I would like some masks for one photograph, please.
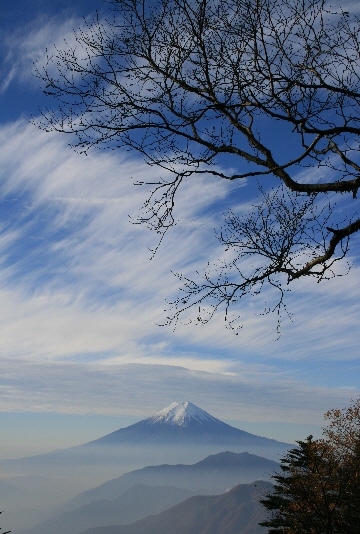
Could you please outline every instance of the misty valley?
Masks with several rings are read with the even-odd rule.
[[[241,534],[264,533],[266,529],[259,526],[259,521],[264,520],[265,513],[259,501],[271,488],[270,477],[279,466],[278,462],[291,445],[251,434],[226,424],[189,402],[175,402],[151,417],[86,444],[31,457],[2,460],[0,482],[2,514],[2,528],[16,534],[165,534],[237,533]]]

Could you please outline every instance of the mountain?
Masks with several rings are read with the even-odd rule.
[[[1,506],[5,508],[7,512],[10,507],[16,507],[21,503],[25,503],[30,506],[34,505],[34,493],[43,500],[50,492],[55,494],[54,500],[58,499],[62,496],[62,492],[57,488],[58,482],[48,477],[32,475],[33,476],[9,476],[0,480],[0,486]]]
[[[70,510],[64,503],[81,492],[99,485],[111,478],[115,479],[114,486],[120,485],[117,493],[108,491],[113,483],[107,482],[99,495],[97,490],[76,499],[71,505],[73,510],[92,501],[103,499],[113,500],[125,493],[130,487],[140,483],[150,486],[175,486],[192,491],[220,493],[240,483],[247,483],[260,478],[271,472],[276,464],[272,463],[259,467],[250,467],[252,456],[264,459],[278,460],[292,445],[254,435],[226,424],[188,401],[172,404],[154,415],[135,424],[118,430],[99,439],[82,445],[22,459],[1,461],[1,467],[4,474],[4,483],[16,485],[7,475],[36,476],[44,475],[49,478],[46,490],[41,478],[31,479],[30,495],[11,499],[12,488],[4,488],[9,495],[11,507],[7,505],[6,510],[12,529],[29,528],[57,514]],[[242,467],[219,468],[213,466],[206,469],[198,467],[198,474],[184,473],[173,464],[180,464],[185,468],[200,462],[207,456],[216,456],[224,451],[230,451],[237,454],[247,451],[252,454],[242,456],[245,461]],[[129,473],[145,466],[160,466],[160,464],[172,464],[162,466],[162,475],[152,472],[147,476]],[[174,467],[178,481],[174,482]],[[125,472],[127,477],[118,481]],[[216,461],[222,463],[222,459],[218,456]],[[165,476],[168,469],[170,475]]]
[[[132,523],[148,515],[154,515],[186,499],[191,495],[206,494],[219,494],[243,482],[252,482],[257,479],[268,479],[273,471],[278,468],[278,464],[270,460],[246,453],[223,452],[209,457],[192,465],[169,465],[151,466],[130,472],[99,486],[78,495],[61,508],[61,513],[52,516],[31,528],[18,532],[18,534],[76,534],[90,527]]]
[[[248,451],[257,455],[277,460],[293,445],[258,436],[233,427],[212,416],[200,408],[189,402],[175,402],[150,417],[132,425],[118,430],[91,442],[81,445],[36,456],[15,460],[2,460],[2,465],[13,472],[29,472],[39,474],[54,475],[59,468],[63,469],[68,468],[70,477],[73,467],[79,469],[88,466],[107,466],[112,473],[115,467],[122,472],[151,464],[170,463],[193,463],[208,455],[227,450],[237,452]]]
[[[27,528],[44,520],[54,514],[54,509],[61,503],[70,498],[69,491],[69,483],[62,482],[57,478],[53,478],[35,475],[19,476],[7,476],[0,479],[0,494],[1,510],[5,510],[1,526],[5,530],[10,530],[15,533],[18,529]],[[73,492],[78,493],[80,490]]]
[[[157,515],[147,517],[130,525],[104,526],[87,530],[84,534],[236,534],[264,534],[264,529],[258,525],[259,521],[263,520],[265,516],[263,509],[259,502],[264,493],[270,491],[273,486],[268,482],[261,481],[246,485],[238,485],[227,493],[216,496],[199,496],[191,497],[183,502]]]
[[[167,407],[148,418],[125,428],[120,429],[99,439],[93,441],[88,444],[92,446],[130,444],[174,444],[178,445],[183,444],[231,444],[249,446],[255,445],[273,447],[278,447],[279,441],[257,436],[231,426],[212,416],[205,411],[190,402],[174,402]]]
[[[97,526],[104,526],[116,524],[125,524],[132,523],[146,516],[157,514],[185,500],[195,493],[188,490],[171,487],[152,487],[140,484],[131,487],[122,495],[113,499],[105,499],[93,501],[88,504],[69,512],[63,513],[49,519],[37,525],[32,528],[20,531],[18,534],[77,534],[86,529]]]
[[[0,492],[2,504],[0,505],[3,507],[5,501],[5,507],[8,502],[14,502],[14,501],[27,499],[29,497],[29,493],[25,489],[11,483],[5,482],[0,479]]]
[[[168,465],[148,466],[144,468],[132,471],[92,489],[86,491],[73,498],[65,505],[65,509],[72,510],[89,503],[103,499],[113,499],[124,494],[131,487],[140,484],[151,486],[173,486],[199,493],[221,493],[241,483],[248,483],[258,479],[269,479],[274,470],[278,470],[279,464],[271,460],[247,453],[222,452],[208,457],[203,460],[192,465]]]

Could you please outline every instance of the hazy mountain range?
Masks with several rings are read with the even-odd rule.
[[[131,487],[122,495],[116,498],[96,500],[71,511],[57,515],[30,529],[23,530],[18,534],[76,534],[86,529],[97,526],[132,523],[149,515],[153,515],[165,510],[183,501],[195,492],[174,487],[152,487],[138,484]]]
[[[150,486],[173,486],[199,493],[222,493],[240,483],[248,483],[258,479],[269,480],[271,474],[280,466],[276,462],[246,452],[242,453],[223,452],[208,457],[203,460],[192,465],[185,465],[181,464],[173,465],[166,464],[157,466],[150,466],[137,470],[132,471],[90,490],[83,492],[67,503],[66,508],[71,509],[101,499],[109,499],[119,496],[136,484],[144,484]]]
[[[200,496],[192,497],[177,505],[159,514],[150,516],[129,525],[104,526],[87,530],[84,534],[265,534],[265,529],[259,526],[259,522],[265,518],[265,513],[259,501],[266,491],[270,491],[272,486],[269,482],[258,481],[247,485],[239,485],[227,493],[217,496]]]
[[[112,532],[141,534],[204,533],[252,533],[259,532],[248,525],[257,525],[258,508],[254,480],[268,480],[279,465],[276,461],[293,445],[254,435],[226,424],[189,402],[174,403],[148,418],[83,445],[23,459],[1,461],[2,466],[12,475],[0,481],[8,518],[12,521],[11,531],[26,534],[78,534],[92,527],[117,528]],[[180,530],[168,530],[172,520],[178,526]],[[196,517],[202,518],[199,524],[194,527]],[[211,510],[216,511],[216,517],[211,518]],[[71,499],[65,503],[64,495]],[[16,472],[26,476],[17,477]],[[236,486],[239,490],[229,491]]]
[[[25,530],[21,534],[76,534],[90,527],[132,523],[141,518],[159,513],[184,500],[191,495],[208,494],[219,494],[235,486],[240,482],[252,482],[258,479],[268,479],[278,466],[276,462],[247,453],[224,452],[208,457],[194,465],[170,465],[150,466],[127,473],[100,486],[82,493],[69,501],[63,508],[63,512],[32,528]],[[240,492],[243,498],[246,493]],[[249,505],[252,511],[254,505]],[[192,508],[194,503],[190,500]]]

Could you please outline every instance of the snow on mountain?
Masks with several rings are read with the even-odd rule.
[[[284,449],[284,445],[274,440],[254,435],[234,427],[212,416],[205,411],[190,402],[175,402],[148,418],[140,421],[128,427],[120,429],[88,444],[90,446],[101,445],[117,445],[122,444],[143,445],[147,444],[156,445],[195,445],[210,446],[215,445],[225,447],[221,450],[229,450],[230,446],[238,449],[254,451],[261,454],[263,452],[262,448],[280,448]],[[259,449],[253,449],[256,445]]]
[[[255,435],[234,427],[214,417],[190,402],[175,402],[151,416],[125,428],[121,428],[96,440],[77,446],[21,460],[22,464],[26,463],[76,465],[123,463],[136,467],[141,467],[147,463],[182,462],[190,462],[197,461],[207,455],[221,452],[226,450],[236,452],[247,451],[260,456],[277,460],[286,451],[291,448],[291,444],[283,443],[275,440]]]
[[[154,415],[130,426],[116,431],[91,443],[99,445],[104,444],[113,444],[123,442],[131,443],[158,442],[159,444],[172,443],[195,443],[214,441],[223,441],[228,442],[229,438],[234,439],[237,441],[241,438],[251,437],[252,435],[239,429],[234,428],[209,414],[200,408],[189,402],[174,402]]]
[[[196,406],[190,402],[173,402],[172,404],[156,413],[156,414],[148,419],[149,422],[153,424],[160,423],[165,423],[167,424],[186,427],[189,423],[189,422],[195,420],[201,424],[205,424],[208,422],[215,423],[219,420],[217,420],[205,411]]]

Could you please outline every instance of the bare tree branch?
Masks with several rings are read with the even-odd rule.
[[[56,101],[55,109],[45,110],[39,124],[42,128],[75,135],[74,146],[82,153],[93,147],[124,148],[139,152],[148,163],[159,167],[159,181],[149,185],[152,189],[137,220],[163,235],[174,223],[173,212],[179,187],[197,175],[210,175],[234,182],[257,177],[264,189],[282,186],[286,200],[282,201],[278,191],[262,194],[263,203],[246,219],[231,214],[227,219],[227,230],[219,239],[239,253],[233,262],[219,263],[215,278],[207,272],[203,286],[180,276],[185,286],[185,297],[175,302],[174,321],[190,306],[211,302],[208,315],[199,315],[201,324],[222,306],[227,309],[240,298],[260,292],[264,285],[279,292],[280,298],[273,311],[284,310],[284,295],[290,282],[305,276],[323,280],[333,275],[332,265],[348,253],[350,239],[360,228],[354,205],[360,184],[359,112],[360,94],[360,56],[359,17],[323,0],[112,0],[113,18],[89,23],[75,34],[76,46],[52,49],[45,65],[37,65],[37,75],[45,85],[45,94]],[[347,218],[339,221],[334,206],[334,197],[341,194],[347,196]],[[254,268],[251,273],[242,268],[240,260],[254,257]],[[330,207],[325,218],[321,196],[329,193]],[[304,202],[301,193],[310,196]]]

